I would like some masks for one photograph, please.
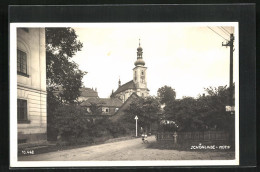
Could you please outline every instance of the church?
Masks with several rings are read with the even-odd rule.
[[[147,71],[147,67],[145,67],[145,63],[143,59],[143,50],[140,44],[140,38],[139,41],[139,46],[137,49],[137,59],[134,64],[135,66],[133,69],[133,80],[130,81],[122,85],[120,79],[119,79],[118,83],[118,87],[116,91],[114,92],[112,92],[111,97],[119,98],[120,100],[124,102],[134,93],[140,97],[145,97],[149,96],[149,90],[147,87],[147,76],[146,78]]]

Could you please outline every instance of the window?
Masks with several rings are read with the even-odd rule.
[[[142,71],[142,75],[144,75],[144,71]]]
[[[109,108],[107,108],[105,112],[108,113],[109,112]]]
[[[18,102],[17,107],[18,119],[18,123],[20,122],[24,122],[28,121],[27,114],[27,100],[19,99],[17,101],[17,104]]]
[[[27,76],[27,54],[24,52],[20,50],[17,50],[17,70],[18,74],[25,75]]]

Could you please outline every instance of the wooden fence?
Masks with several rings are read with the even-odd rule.
[[[229,139],[229,134],[228,132],[220,131],[206,131],[204,132],[177,132],[177,140],[180,141],[225,141]],[[174,133],[157,133],[156,138],[156,139],[160,141],[161,140],[173,140],[174,137],[173,136]]]

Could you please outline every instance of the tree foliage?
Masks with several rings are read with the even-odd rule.
[[[93,115],[101,115],[102,113],[102,106],[98,104],[94,103],[90,103],[89,110],[90,108],[90,114]]]
[[[124,123],[126,122],[134,124],[135,123],[135,119],[134,121],[135,116],[138,116],[138,125],[141,127],[146,128],[146,129],[150,127],[151,123],[157,121],[158,119],[158,114],[160,111],[160,104],[157,98],[153,97],[149,97],[143,98],[139,97],[135,99],[125,111],[126,112],[122,120]]]
[[[62,121],[56,121],[60,119],[54,115],[56,115],[59,113],[53,113],[63,104],[74,103],[77,98],[80,94],[79,88],[82,86],[82,79],[85,74],[86,73],[78,69],[78,65],[72,61],[72,57],[76,54],[77,51],[80,51],[83,45],[80,41],[77,40],[77,36],[74,29],[70,28],[45,28],[46,38],[46,69],[47,77],[46,75],[47,83],[47,122],[48,120],[47,130],[48,140],[55,140],[57,136],[58,132],[58,127],[55,125]],[[69,120],[68,122],[63,124],[69,124]],[[63,119],[68,119],[67,117]]]
[[[184,131],[193,131],[213,129],[224,130],[231,130],[234,126],[234,117],[228,114],[225,110],[225,106],[228,105],[229,95],[229,89],[225,86],[223,87],[214,88],[212,87],[206,88],[205,90],[207,94],[206,96],[200,96],[196,99],[189,97],[185,97],[182,99],[176,100],[172,102],[165,107],[165,114],[166,118],[177,122],[179,126],[179,130]]]
[[[81,81],[83,77],[86,73],[80,70],[77,64],[70,59],[75,55],[77,51],[80,51],[83,46],[81,42],[77,40],[77,36],[74,29],[70,28],[46,28],[46,59],[47,81],[47,86],[48,94],[53,94],[59,88],[61,88],[57,95],[63,102],[73,103],[80,94],[79,89],[82,85],[82,81]]]
[[[165,86],[158,89],[157,94],[158,98],[160,99],[160,103],[163,104],[167,104],[165,105],[169,104],[174,101],[176,97],[176,93],[174,89],[169,86],[166,86],[165,84]]]
[[[53,113],[55,123],[53,126],[64,139],[70,139],[74,138],[75,139],[81,137],[84,132],[85,131],[89,128],[91,128],[91,122],[88,120],[84,110],[80,107],[75,105],[62,105],[58,107]]]

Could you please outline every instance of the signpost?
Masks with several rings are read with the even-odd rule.
[[[136,138],[137,136],[137,123],[138,117],[136,115],[134,119],[136,120]]]
[[[226,106],[226,111],[231,113],[232,114],[230,115],[235,114],[235,107],[233,106]]]

